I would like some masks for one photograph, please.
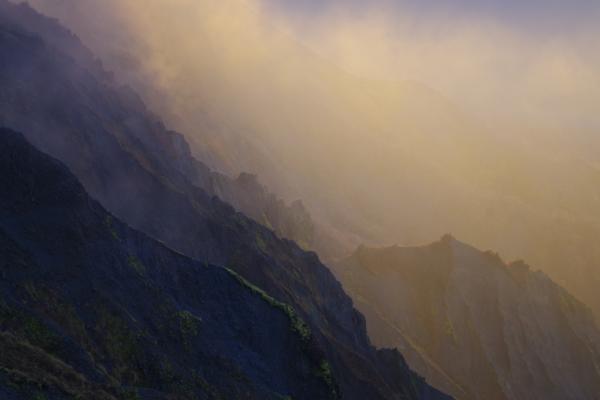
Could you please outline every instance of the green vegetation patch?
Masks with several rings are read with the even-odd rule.
[[[114,239],[118,241],[120,240],[120,238],[114,226],[114,222],[113,218],[110,215],[105,218],[104,224],[107,229],[113,238]]]
[[[263,237],[260,233],[256,235],[256,244],[259,250],[262,252],[266,253],[268,250],[267,243],[266,243],[264,238]]]
[[[199,323],[201,320],[188,311],[183,310],[176,312],[175,317],[177,321],[180,333],[185,345],[188,346],[190,345],[190,340],[198,335],[199,329]]]
[[[236,272],[229,268],[225,268],[241,285],[249,289],[254,293],[258,295],[270,305],[283,311],[289,318],[292,331],[298,335],[304,345],[308,345],[312,338],[312,333],[309,327],[297,314],[293,307],[277,300],[270,296],[262,289],[251,283]],[[337,386],[334,379],[331,366],[326,359],[322,359],[318,367],[315,372],[316,376],[322,379],[330,391],[331,398],[338,399],[339,397]]]
[[[242,285],[261,297],[265,301],[272,306],[281,310],[287,315],[290,321],[290,324],[292,331],[299,335],[301,339],[304,343],[308,343],[312,336],[309,326],[299,317],[293,307],[277,300],[270,296],[265,291],[248,281],[236,272],[228,268],[225,268],[230,274],[238,280]]]
[[[128,258],[127,262],[129,266],[130,267],[140,276],[145,276],[146,272],[146,268],[144,265],[136,256],[130,255]]]
[[[317,375],[323,378],[328,384],[329,385],[333,385],[333,379],[332,370],[330,365],[327,361],[323,359],[320,364],[318,370]]]
[[[320,364],[316,374],[319,377],[325,382],[329,389],[332,398],[339,398],[338,393],[333,374],[331,366],[327,360],[323,359]]]

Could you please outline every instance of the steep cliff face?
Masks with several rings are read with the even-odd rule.
[[[410,371],[399,353],[377,350],[370,345],[362,315],[358,313],[338,282],[314,253],[307,253],[293,242],[281,239],[271,230],[240,213],[214,195],[220,187],[211,187],[206,182],[213,179],[201,171],[200,163],[192,157],[183,136],[166,129],[130,89],[117,87],[110,77],[76,39],[53,21],[47,20],[26,6],[14,6],[0,0],[0,123],[23,132],[36,147],[64,162],[78,178],[89,193],[118,218],[186,255],[199,260],[227,266],[257,285],[278,300],[293,306],[310,327],[316,341],[324,350],[331,363],[333,376],[340,383],[340,393],[347,399],[445,398]],[[301,220],[305,217],[301,211],[295,212]],[[235,187],[244,186],[244,177]]]
[[[356,300],[357,306],[367,317],[369,333],[375,344],[381,346],[397,346],[406,356],[412,366],[432,382],[460,399],[595,399],[600,391],[600,334],[590,310],[541,272],[534,272],[522,261],[506,265],[496,254],[477,250],[448,236],[438,242],[425,247],[372,249],[362,247],[336,267],[343,284]]]
[[[219,267],[194,261],[171,250],[120,222],[89,197],[73,175],[61,164],[36,150],[20,134],[0,129],[0,272],[0,393],[3,399],[59,398],[110,399],[152,398],[229,399],[337,398],[337,388],[329,372],[329,364],[304,323],[285,305],[261,293],[235,274]]]

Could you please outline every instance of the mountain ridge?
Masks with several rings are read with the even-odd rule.
[[[437,386],[459,399],[493,398],[498,399],[591,399],[600,391],[598,369],[600,362],[600,332],[590,309],[540,271],[534,271],[522,261],[506,263],[495,253],[480,251],[448,235],[433,244],[417,247],[360,248],[351,256],[334,267],[345,288],[352,294],[359,309],[367,316],[369,335],[377,346],[397,346],[407,357],[410,364]]]
[[[328,364],[308,331],[299,332],[304,323],[295,319],[294,312],[255,291],[234,274],[222,268],[194,261],[169,249],[118,221],[88,196],[77,180],[63,165],[31,147],[21,134],[0,128],[0,148],[4,156],[0,162],[0,241],[3,253],[0,308],[0,376],[10,384],[0,384],[0,390],[8,399],[47,394],[53,398],[127,399],[132,398],[234,398],[279,399],[288,395],[298,398],[338,398],[336,384],[325,368]]]

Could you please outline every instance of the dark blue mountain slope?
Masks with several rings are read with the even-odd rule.
[[[289,307],[270,298],[233,273],[222,268],[197,262],[171,250],[120,222],[89,197],[73,175],[61,164],[36,150],[19,134],[0,129],[0,393],[3,398],[73,398],[92,399],[135,398],[137,392],[141,398],[219,399],[324,399],[337,397],[337,390],[323,353],[313,340],[309,329]]]

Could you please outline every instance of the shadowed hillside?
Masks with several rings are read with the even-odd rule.
[[[337,388],[322,352],[312,338],[309,328],[297,317],[292,309],[260,292],[234,273],[215,266],[193,261],[123,224],[88,196],[76,179],[63,165],[34,149],[19,133],[0,129],[0,254],[0,396],[4,399],[134,399],[138,398],[229,399],[336,398]]]

